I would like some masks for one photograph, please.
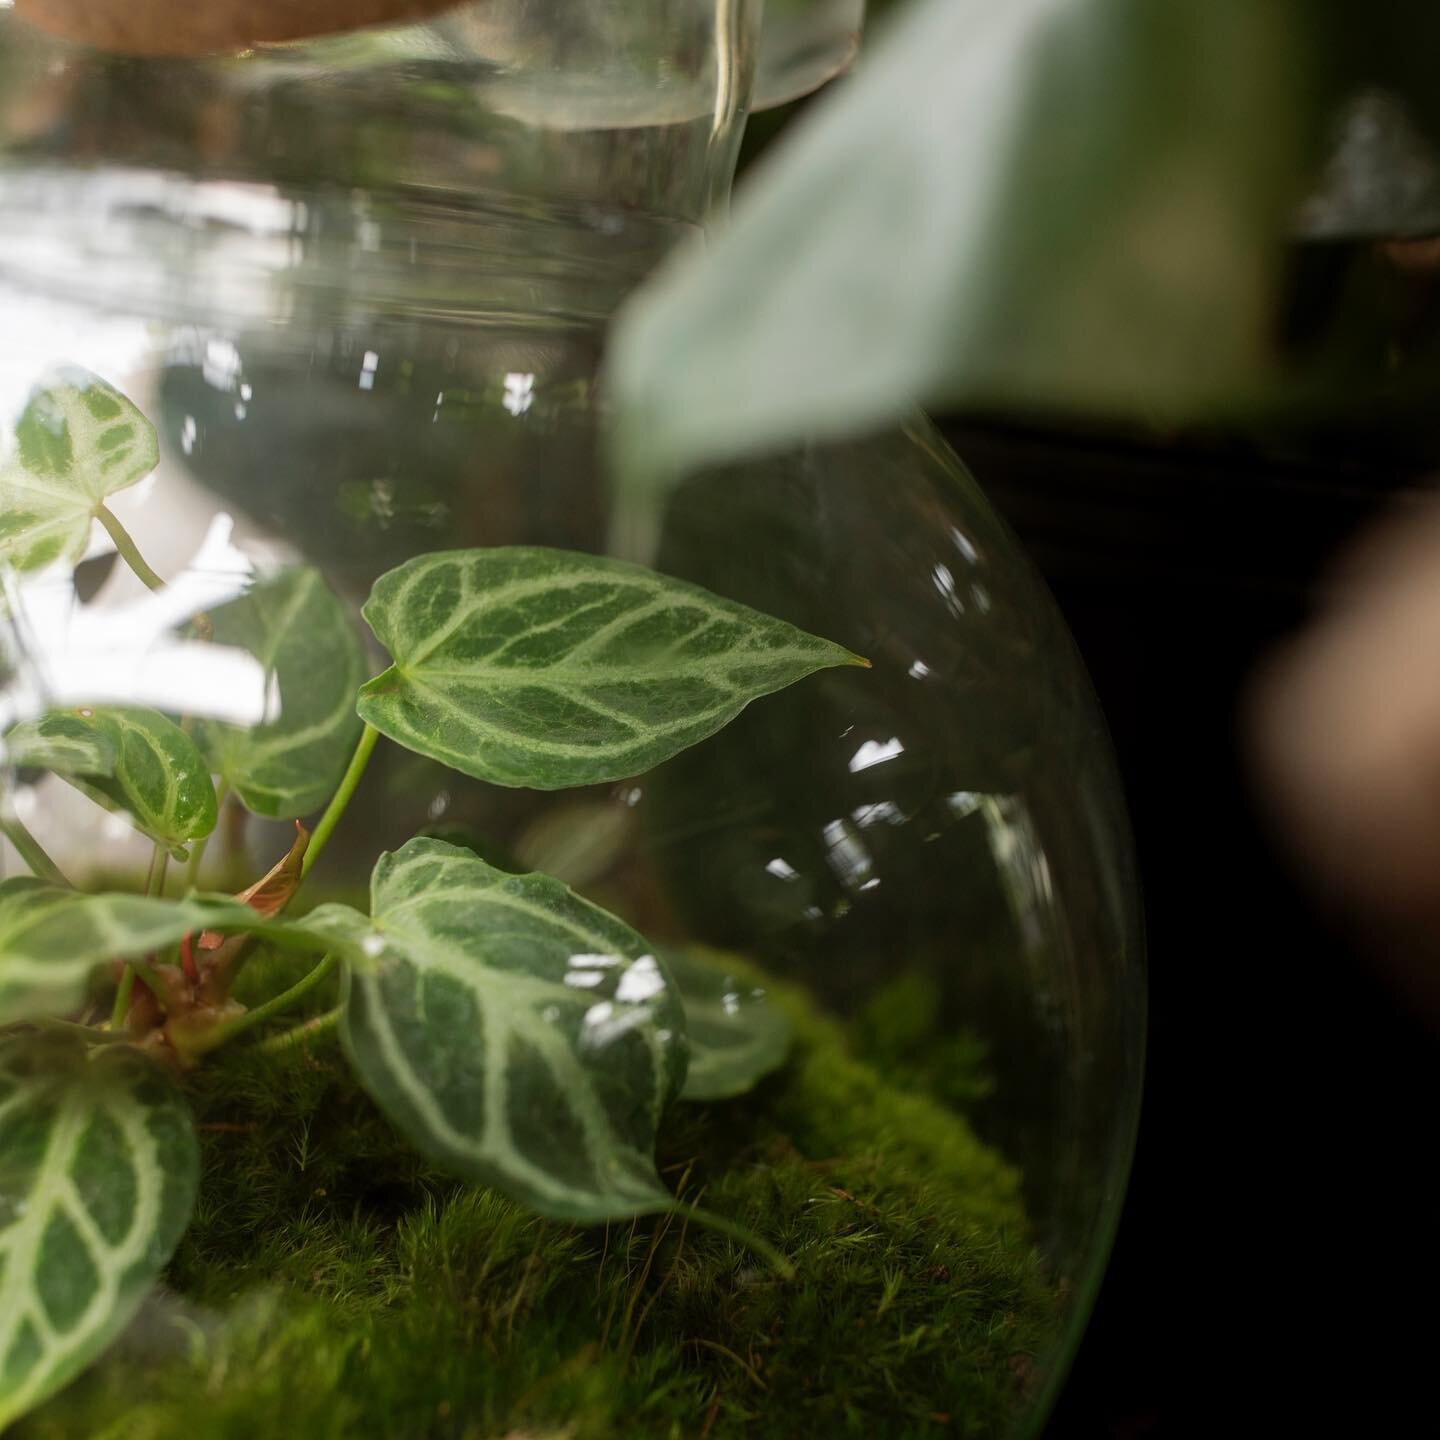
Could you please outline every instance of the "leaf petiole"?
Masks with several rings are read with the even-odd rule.
[[[797,1274],[794,1264],[776,1248],[747,1227],[707,1210],[676,1200],[667,1208],[673,1214],[735,1241],[765,1260],[780,1277],[788,1281],[795,1279]]]
[[[212,1049],[224,1044],[243,1032],[292,1008],[333,971],[338,963],[338,956],[332,952],[327,954],[308,973],[287,990],[250,1010],[227,1024],[217,1027],[206,1039],[204,1049]]]
[[[165,582],[145,561],[133,539],[120,521],[106,505],[99,503],[93,513],[107,531],[115,545],[118,552],[136,575],[151,591],[159,591],[165,588]]]
[[[257,1043],[253,1048],[257,1052],[270,1054],[277,1053],[296,1047],[311,1038],[328,1032],[337,1026],[343,1009],[338,1006],[299,1025]]]
[[[0,821],[0,832],[8,839],[36,877],[70,889],[68,880],[53,860],[20,820],[12,814],[6,814]]]
[[[301,880],[307,875],[341,819],[363,776],[380,733],[371,725],[366,723],[340,784],[313,832],[301,865]]]

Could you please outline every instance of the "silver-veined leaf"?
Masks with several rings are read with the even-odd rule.
[[[198,1180],[198,1149],[189,1112],[171,1080],[153,1060],[125,1044],[89,1048],[70,1037],[19,1035],[0,1040],[0,1429],[64,1385],[108,1346],[134,1313],[174,1251],[191,1213]]]
[[[224,897],[188,897],[178,901],[121,894],[86,894],[22,878],[0,890],[0,1025],[73,1011],[83,1002],[95,967],[111,960],[133,958],[175,943],[191,931],[242,931],[256,927],[261,919],[248,906]]]
[[[95,708],[81,717],[114,748],[115,763],[109,775],[65,775],[66,779],[107,808],[127,814],[140,831],[183,857],[185,843],[209,835],[217,821],[217,802],[208,764],[192,739],[173,722],[156,712],[133,708]]]
[[[647,770],[721,729],[751,701],[826,667],[867,663],[839,646],[695,586],[625,562],[555,549],[516,547],[438,553],[416,558],[379,578],[362,613],[396,663],[361,688],[358,711],[377,730],[411,749],[481,779],[508,786],[555,789],[624,778]]]
[[[363,658],[356,629],[345,609],[314,568],[296,568],[257,585],[243,597],[211,612],[215,642],[253,653],[273,680],[280,710],[275,719],[250,729],[214,722],[202,722],[197,734],[211,765],[250,811],[266,817],[299,817],[325,804],[339,783],[362,728],[355,710],[355,694],[364,678]]]
[[[85,552],[95,513],[107,497],[136,483],[158,464],[158,441],[153,427],[128,399],[97,376],[69,366],[38,385],[16,425],[13,452],[0,461],[0,563],[21,571],[38,570],[55,562],[76,563]]]
[[[432,839],[417,839],[379,860],[372,878],[372,919],[341,905],[322,906],[299,924],[330,941],[348,962],[340,1033],[365,1088],[420,1150],[461,1175],[494,1185],[546,1215],[590,1222],[662,1208],[671,1202],[655,1171],[653,1153],[659,1116],[684,1081],[684,1022],[677,996],[654,952],[635,931],[547,876],[502,873],[467,851]]]
[[[75,712],[57,711],[16,725],[0,741],[5,761],[13,766],[45,768],[59,774],[73,776],[112,777],[115,771],[116,749],[113,738],[91,720]]]
[[[681,994],[691,1057],[681,1098],[689,1100],[718,1100],[743,1094],[783,1063],[790,1049],[792,1029],[788,1016],[770,1001],[762,985],[746,975],[747,967],[719,951],[695,948],[665,951],[666,965]]]

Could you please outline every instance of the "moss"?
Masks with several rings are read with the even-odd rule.
[[[993,1435],[1007,1432],[1054,1320],[1055,1304],[1024,1236],[1016,1173],[976,1139],[963,1119],[918,1095],[898,1092],[849,1055],[839,1029],[782,991],[797,1024],[796,1052],[783,1071],[740,1102],[678,1107],[662,1138],[662,1169],[679,1192],[761,1233],[794,1259],[800,1278],[786,1284],[735,1243],[669,1215],[589,1230],[538,1220],[489,1191],[455,1184],[414,1156],[351,1081],[333,1039],[277,1056],[222,1052],[193,1083],[206,1156],[198,1213],[160,1294],[90,1375],[17,1427],[17,1440],[203,1440],[275,1434],[298,1440],[385,1436],[438,1440],[728,1437]]]

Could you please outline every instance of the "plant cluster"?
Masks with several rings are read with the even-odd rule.
[[[867,663],[836,645],[694,586],[615,560],[543,548],[497,548],[421,555],[378,579],[361,613],[393,663],[367,681],[364,646],[343,605],[313,568],[286,569],[188,622],[192,633],[243,655],[278,704],[255,726],[127,706],[72,706],[21,719],[0,740],[6,765],[49,770],[131,824],[155,844],[143,894],[78,890],[12,812],[3,828],[34,873],[0,883],[0,1426],[63,1386],[120,1332],[176,1248],[195,1200],[199,1154],[191,1114],[175,1074],[300,1003],[338,970],[339,1008],[261,1044],[274,1049],[334,1025],[359,1082],[420,1152],[457,1175],[491,1185],[543,1215],[586,1223],[677,1208],[654,1165],[657,1124],[671,1100],[738,1094],[785,1056],[787,1027],[758,994],[690,956],[662,953],[624,922],[542,874],[508,874],[458,846],[417,837],[375,862],[368,912],[328,902],[295,919],[286,910],[338,826],[381,737],[492,784],[550,790],[634,777],[716,732],[750,702],[826,667]],[[0,568],[17,615],[27,574],[79,562],[97,518],[142,582],[165,589],[105,500],[149,474],[159,460],[156,431],[128,399],[93,375],[69,370],[38,387],[16,427],[14,454],[0,464]],[[322,817],[269,872],[236,897],[197,892],[200,856],[226,795],[263,818]],[[302,979],[246,1010],[231,993],[246,959],[265,949],[314,957]],[[169,860],[189,863],[186,894],[166,896]],[[684,1207],[690,1219],[735,1233],[727,1220]]]

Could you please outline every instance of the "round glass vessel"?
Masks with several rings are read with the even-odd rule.
[[[758,69],[777,100],[843,65],[858,5],[783,6],[768,37],[744,0],[658,0],[626,5],[490,0],[403,25],[188,60],[108,54],[40,33],[0,8],[0,732],[4,769],[0,965],[0,1162],[0,1413],[20,1436],[88,1436],[129,1413],[145,1435],[201,1437],[244,1426],[294,1435],[1029,1435],[1042,1422],[1094,1297],[1124,1186],[1138,1101],[1145,1000],[1136,883],[1106,732],[1073,645],[1039,580],[962,466],[927,424],[689,478],[641,514],[602,464],[606,323],[657,262],[723,204]],[[52,1130],[45,1155],[72,1165],[70,1312],[54,1287],[50,1230],[25,1229],[38,1143],[16,1129],[30,1060],[6,1067],[4,1046],[67,1045],[118,1070],[116,1038],[132,1041],[192,1118],[200,1162],[188,1218],[151,1244],[143,1295],[106,1291],[105,1196],[145,1192],[138,1159],[88,1188]],[[26,930],[13,908],[127,892],[176,911],[187,894],[236,895],[264,929],[248,937],[219,901],[123,943],[108,910],[89,969],[41,1014],[22,987],[37,963],[80,964],[74,929]],[[566,984],[604,997],[583,1011],[514,997],[533,956],[487,909],[493,891],[585,933],[565,950]],[[389,1085],[411,1041],[437,1054],[419,1100]],[[675,668],[734,633],[750,652],[724,670]],[[399,921],[387,852],[424,860]],[[658,590],[611,614],[612,590],[660,576],[704,590]],[[467,610],[494,565],[508,566],[499,608]],[[809,657],[757,679],[756,648]],[[564,578],[597,558],[644,568]],[[622,751],[597,781],[593,751]]]

